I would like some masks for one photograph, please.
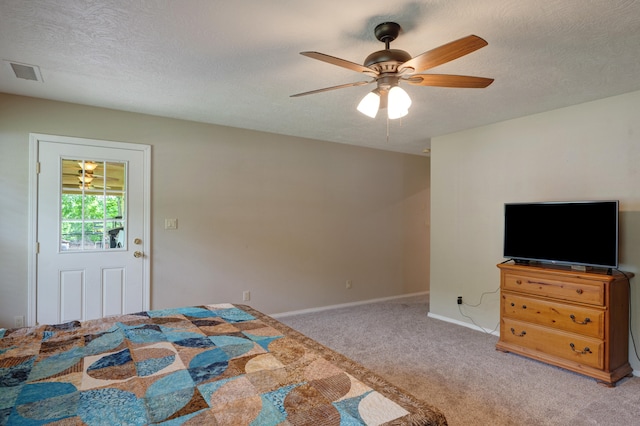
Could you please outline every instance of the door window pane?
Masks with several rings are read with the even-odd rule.
[[[62,159],[62,177],[60,219],[60,251],[94,251],[126,248],[126,163],[94,160]]]

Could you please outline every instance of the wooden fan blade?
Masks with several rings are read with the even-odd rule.
[[[106,179],[108,181],[119,181],[120,179],[116,177],[107,176]],[[94,175],[94,176],[98,181],[103,180],[104,176],[102,175]]]
[[[473,34],[468,36],[433,49],[413,58],[399,66],[399,72],[406,70],[414,70],[412,72],[420,72],[443,64],[471,53],[489,44],[483,39]]]
[[[68,177],[82,177],[82,174],[80,170],[79,172],[73,173],[63,173],[63,176]],[[98,181],[103,179],[105,177],[102,175],[90,173],[87,173],[87,176],[91,176],[97,180]],[[119,181],[119,178],[115,177],[108,176],[107,175],[106,180],[111,181]]]
[[[369,75],[376,77],[379,74],[374,70],[356,63],[321,53],[312,51],[306,51],[299,54],[331,64],[339,66],[350,70]]]
[[[448,87],[455,88],[484,88],[490,85],[495,79],[482,77],[455,75],[433,74],[414,74],[402,79],[410,84],[424,86]]]
[[[296,94],[289,96],[292,97],[298,97],[313,94],[344,88],[351,87],[360,86],[364,85],[369,84],[376,80],[372,80],[370,81],[363,81],[351,83],[344,84],[310,91]]]

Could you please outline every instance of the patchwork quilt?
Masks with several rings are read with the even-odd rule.
[[[104,319],[8,330],[0,329],[0,425],[38,425],[50,423],[58,425],[284,425],[447,425],[444,416],[436,409],[410,396],[354,362],[334,352],[272,318],[244,305],[218,304],[149,311]]]

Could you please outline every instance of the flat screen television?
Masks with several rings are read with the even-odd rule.
[[[618,268],[618,201],[580,201],[571,202],[506,203],[504,210],[504,257],[512,259],[519,263],[534,261],[567,265],[610,268]]]

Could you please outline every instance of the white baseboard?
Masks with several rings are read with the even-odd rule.
[[[371,299],[360,301],[341,304],[331,305],[320,307],[306,309],[273,314],[268,315],[274,318],[281,318],[296,315],[312,313],[341,308],[381,302],[410,297],[428,295],[428,291],[421,292],[381,298]]]
[[[499,336],[499,330],[491,330],[480,327],[476,325],[454,319],[429,312],[427,317],[447,322],[466,327],[472,329],[476,331],[480,331],[497,336]]]

